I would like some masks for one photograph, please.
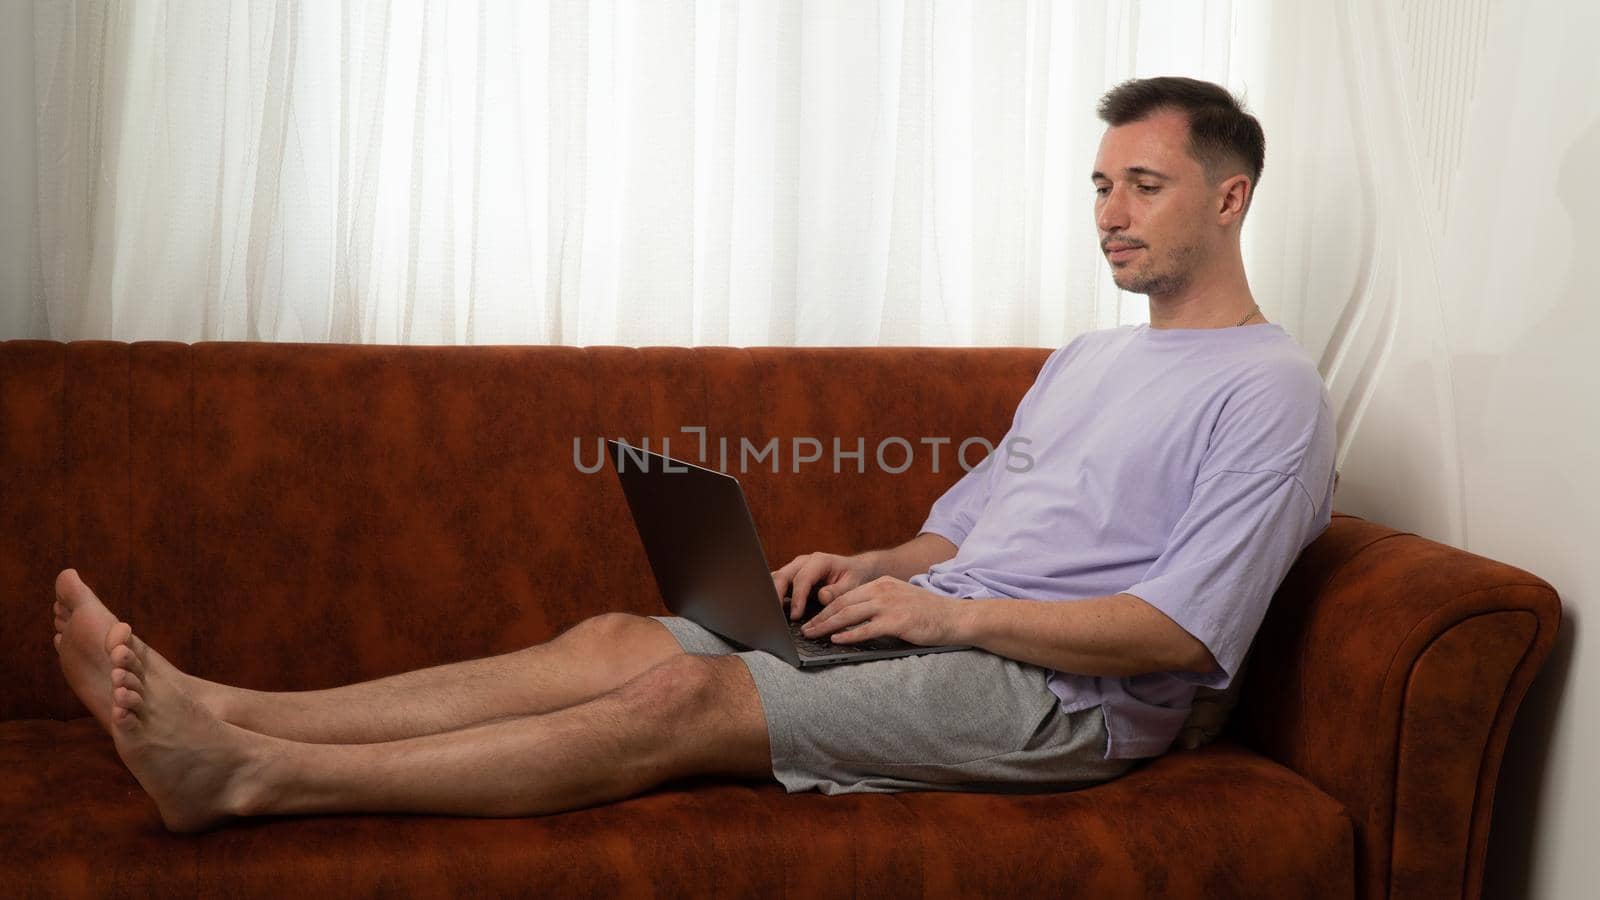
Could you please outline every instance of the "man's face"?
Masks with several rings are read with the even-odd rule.
[[[1106,129],[1100,143],[1092,177],[1096,192],[1095,217],[1102,250],[1111,265],[1113,278],[1119,288],[1140,294],[1160,295],[1180,292],[1210,257],[1218,232],[1213,201],[1214,190],[1201,164],[1188,153],[1188,125],[1183,113],[1162,110],[1142,120]]]

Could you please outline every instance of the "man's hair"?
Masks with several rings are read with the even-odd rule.
[[[1159,111],[1172,110],[1185,113],[1189,127],[1188,153],[1202,165],[1210,179],[1217,180],[1231,168],[1241,167],[1251,180],[1251,197],[1259,181],[1264,161],[1264,134],[1260,124],[1231,93],[1217,84],[1185,77],[1165,76],[1125,81],[1108,91],[1098,103],[1098,116],[1112,127],[1142,120]]]

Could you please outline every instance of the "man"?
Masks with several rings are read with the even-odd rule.
[[[1240,261],[1240,230],[1263,164],[1261,127],[1219,86],[1166,77],[1125,83],[1102,98],[1103,135],[1092,176],[1100,242],[1119,287],[1149,295],[1150,324],[1089,332],[1053,353],[1016,410],[1011,436],[1024,437],[1034,463],[1026,472],[998,464],[969,472],[937,501],[917,537],[897,547],[848,556],[810,553],[772,573],[777,594],[796,618],[814,589],[824,606],[807,631],[845,643],[890,634],[918,644],[968,644],[976,649],[798,671],[766,653],[744,651],[682,618],[607,614],[583,622],[542,646],[329,690],[269,694],[208,682],[179,671],[117,620],[70,568],[56,579],[55,641],[67,679],[175,831],[202,830],[239,815],[357,811],[509,816],[547,813],[612,801],[692,773],[779,780],[790,791],[1069,789],[1105,781],[1170,748],[1199,684],[1224,689],[1236,675],[1272,594],[1297,555],[1330,522],[1334,432],[1325,389],[1311,360],[1254,302]]]

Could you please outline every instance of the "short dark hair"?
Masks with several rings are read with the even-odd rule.
[[[1218,179],[1229,168],[1240,165],[1251,178],[1251,198],[1260,179],[1264,161],[1264,133],[1260,124],[1231,93],[1217,84],[1185,77],[1164,76],[1125,81],[1115,86],[1102,97],[1098,105],[1098,116],[1109,125],[1118,126],[1142,120],[1160,110],[1173,110],[1185,113],[1189,127],[1189,152],[1206,170],[1208,177]]]

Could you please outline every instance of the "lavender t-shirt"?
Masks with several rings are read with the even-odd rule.
[[[969,471],[935,502],[921,530],[941,535],[959,547],[957,554],[909,582],[956,598],[1000,597],[1062,601],[1125,593],[1144,599],[1205,644],[1219,665],[1211,673],[1163,672],[1121,678],[1052,672],[1047,683],[1067,713],[1101,704],[1109,735],[1106,758],[1138,758],[1164,754],[1186,720],[1197,685],[1225,689],[1236,674],[1274,593],[1300,552],[1331,522],[1336,431],[1326,389],[1312,359],[1280,325],[1272,323],[1211,329],[1153,329],[1148,324],[1105,329],[1081,335],[1051,355],[1016,410],[1010,431],[984,464]]]

